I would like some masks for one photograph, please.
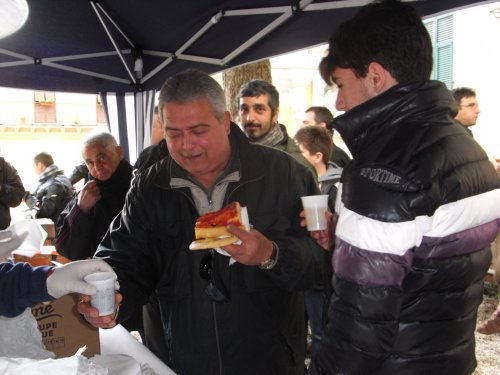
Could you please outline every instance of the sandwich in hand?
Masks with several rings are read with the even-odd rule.
[[[241,214],[241,207],[239,202],[232,202],[218,211],[208,213],[198,218],[195,224],[195,241],[192,242],[189,247],[190,250],[198,250],[216,248],[233,244],[239,241],[239,238],[228,232],[226,228],[229,224],[245,229]]]

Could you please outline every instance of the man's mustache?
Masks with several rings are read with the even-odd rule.
[[[252,122],[248,122],[243,125],[245,127],[243,128],[252,127],[257,127],[261,128],[262,126],[260,124]]]

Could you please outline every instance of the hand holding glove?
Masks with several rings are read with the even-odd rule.
[[[47,290],[50,295],[55,298],[59,298],[67,294],[74,292],[88,295],[96,294],[96,288],[92,285],[84,281],[84,277],[95,272],[114,272],[110,265],[103,260],[95,259],[72,262],[59,267],[54,268],[53,272],[47,279]],[[119,288],[118,282],[115,280],[115,289]]]
[[[17,249],[28,235],[28,232],[23,232],[19,235],[14,232],[10,230],[0,230],[0,260],[2,260],[8,256],[9,256],[12,251]]]

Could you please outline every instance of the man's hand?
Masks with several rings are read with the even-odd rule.
[[[10,230],[0,230],[0,260],[2,260],[10,255],[12,251],[17,249],[28,235],[28,232],[23,232],[19,235],[14,232]]]
[[[25,203],[28,207],[30,209],[34,209],[37,205],[37,200],[35,196],[29,194],[29,192],[27,192],[23,199]]]
[[[239,245],[230,245],[222,247],[222,249],[229,253],[234,260],[245,265],[259,265],[264,261],[270,258],[273,253],[273,243],[258,231],[253,229],[247,231],[233,225],[228,225],[227,230],[239,238],[243,242]]]
[[[95,272],[114,272],[110,265],[103,260],[95,259],[72,262],[59,267],[54,268],[53,272],[47,279],[47,290],[49,294],[55,298],[57,298],[73,292],[89,295],[96,294],[96,288],[92,285],[84,281],[84,277]],[[119,287],[116,282],[115,289]]]
[[[77,204],[80,210],[85,213],[88,214],[90,211],[101,198],[101,193],[99,188],[96,182],[92,180],[87,182],[79,193],[78,196]]]
[[[93,326],[99,328],[112,328],[117,324],[115,319],[118,311],[119,306],[123,298],[121,294],[115,291],[115,312],[116,313],[104,316],[99,316],[99,310],[91,306],[90,303],[91,297],[88,295],[80,295],[79,300],[77,307],[77,311],[84,316],[85,319]]]
[[[309,231],[310,235],[324,250],[330,251],[331,247],[331,243],[334,239],[335,227],[335,223],[333,219],[333,214],[327,211],[325,215],[327,226],[325,230],[315,231]],[[300,224],[301,227],[307,227],[307,224],[304,211],[301,211],[299,215],[302,218]]]

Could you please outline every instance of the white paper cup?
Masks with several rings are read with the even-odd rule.
[[[307,231],[315,231],[322,230],[326,229],[326,221],[325,214],[328,209],[328,195],[315,195],[311,196],[305,196],[301,197],[303,207],[307,224]]]
[[[91,296],[91,305],[99,310],[99,316],[111,315],[115,309],[115,274],[111,272],[97,272],[83,277],[86,282],[95,286],[97,290],[97,292]]]

